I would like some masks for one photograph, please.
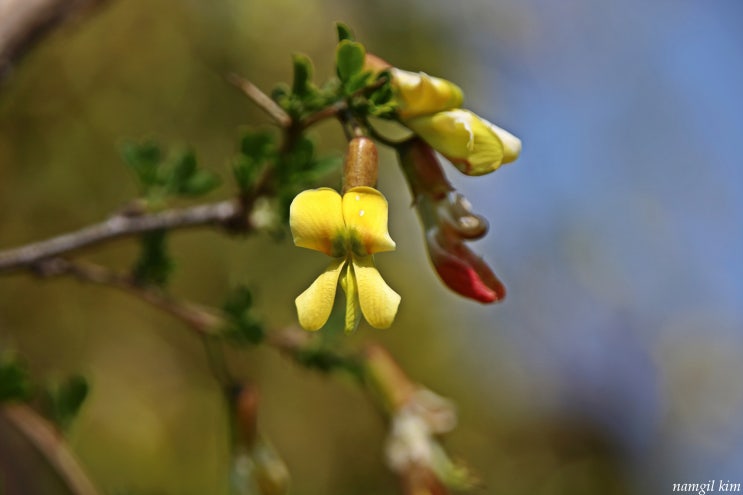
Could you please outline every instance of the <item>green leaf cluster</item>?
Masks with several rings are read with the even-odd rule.
[[[171,197],[197,197],[208,193],[220,184],[219,178],[212,172],[199,168],[195,154],[192,150],[184,150],[165,155],[157,144],[151,141],[146,141],[139,143],[126,143],[122,149],[122,156],[125,162],[134,172],[139,183],[141,195],[148,200],[159,202]]]
[[[262,324],[254,315],[252,311],[253,303],[252,293],[247,287],[239,286],[230,293],[224,303],[222,309],[226,317],[228,324],[224,331],[225,337],[234,342],[241,345],[250,344],[259,344],[265,338],[265,332]]]
[[[284,84],[280,84],[275,87],[271,96],[292,118],[295,122],[299,122],[314,113],[332,104],[338,100],[338,82],[330,79],[322,87],[318,87],[313,81],[314,67],[310,58],[303,54],[294,54],[292,58],[293,66],[293,79],[290,87]]]
[[[348,99],[351,112],[363,119],[368,115],[385,118],[392,118],[396,107],[393,90],[391,86],[389,73],[385,71],[379,74],[364,69],[366,54],[365,48],[362,44],[345,37],[346,32],[339,29],[339,42],[336,49],[336,71],[340,81],[343,97]],[[363,91],[365,87],[370,89],[367,91]]]

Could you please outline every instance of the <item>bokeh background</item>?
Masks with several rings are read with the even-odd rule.
[[[266,89],[290,77],[290,54],[298,50],[313,57],[319,81],[332,73],[335,20],[347,21],[367,48],[399,66],[446,77],[464,87],[468,107],[520,136],[525,144],[521,159],[491,175],[469,179],[448,168],[451,180],[491,222],[491,234],[475,245],[509,286],[509,297],[501,304],[483,307],[446,291],[430,269],[410,198],[391,153],[383,153],[380,187],[388,197],[397,252],[377,259],[388,281],[404,297],[397,323],[387,332],[364,327],[350,341],[380,340],[390,347],[412,376],[459,404],[460,425],[446,443],[480,473],[488,494],[670,493],[673,483],[720,479],[743,484],[743,174],[739,150],[743,131],[743,5],[737,0],[594,1],[497,0],[253,1],[140,0],[114,2],[94,16],[66,26],[30,53],[0,88],[0,248],[15,246],[98,221],[136,195],[135,181],[117,155],[123,141],[151,137],[171,146],[194,146],[203,164],[227,179],[215,198],[231,193],[228,164],[242,125],[266,125],[266,118],[221,78],[228,71],[238,72]],[[226,493],[228,484],[227,432],[219,395],[198,342],[177,322],[122,294],[65,280],[39,281],[24,274],[0,278],[0,346],[18,349],[39,381],[81,371],[91,379],[93,391],[71,433],[71,443],[101,487],[160,494]],[[365,494],[393,492],[395,481],[382,459],[384,425],[355,386],[302,370],[265,348],[230,355],[232,366],[262,388],[261,428],[289,463],[297,494]],[[179,264],[172,291],[217,306],[230,288],[243,282],[255,291],[260,313],[275,326],[294,321],[293,300],[325,264],[323,257],[265,237],[241,239],[203,231],[176,233],[170,243]],[[136,242],[125,242],[90,254],[94,259],[125,268],[136,253]],[[340,129],[328,122],[313,132],[323,150],[342,146]]]

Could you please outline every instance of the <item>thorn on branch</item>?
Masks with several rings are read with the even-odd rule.
[[[292,124],[292,118],[281,107],[255,85],[251,82],[234,73],[228,73],[225,77],[228,82],[237,88],[273,119],[278,124],[283,128],[289,128]]]

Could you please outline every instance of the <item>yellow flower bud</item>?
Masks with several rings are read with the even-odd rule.
[[[467,110],[453,109],[429,115],[421,116],[405,121],[405,125],[418,135],[437,151],[446,157],[463,173],[469,175],[483,175],[498,169],[501,164],[515,161],[521,150],[521,141],[515,136]]]
[[[393,68],[389,70],[392,77],[392,84],[398,104],[398,115],[403,120],[460,107],[463,101],[463,94],[461,89],[453,83],[447,80],[430,76],[422,72],[416,73]]]

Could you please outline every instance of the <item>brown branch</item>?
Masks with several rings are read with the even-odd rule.
[[[155,213],[132,216],[122,214],[114,216],[103,222],[89,226],[79,230],[38,242],[0,252],[0,273],[15,271],[29,267],[45,259],[52,258],[115,239],[158,230],[207,226],[220,226],[229,227],[241,224],[243,229],[251,228],[246,221],[244,208],[236,201],[226,200],[217,203],[167,210]]]
[[[41,39],[59,25],[71,18],[81,15],[94,8],[104,4],[108,0],[5,0],[0,3],[0,80],[9,73],[13,65]]]

